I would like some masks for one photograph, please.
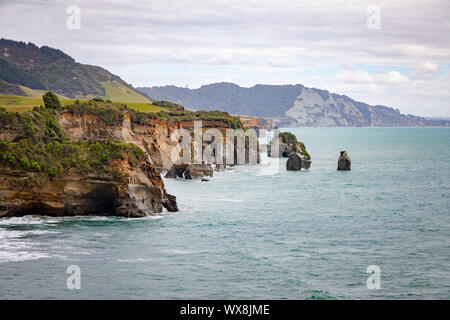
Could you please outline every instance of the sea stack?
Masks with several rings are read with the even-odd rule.
[[[311,165],[311,160],[310,160],[305,156],[297,152],[291,152],[288,159],[286,163],[286,169],[288,170],[297,171],[303,169],[309,169]]]
[[[340,154],[340,156],[338,160],[338,165],[337,170],[351,170],[351,161],[347,153],[347,151],[341,151]]]

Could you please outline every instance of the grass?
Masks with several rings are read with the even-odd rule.
[[[22,113],[27,111],[31,111],[33,107],[43,105],[42,95],[35,97],[26,97],[22,96],[6,95],[0,94],[0,106],[11,112],[17,112]],[[126,103],[129,107],[133,109],[141,112],[150,113],[155,113],[163,111],[168,111],[168,109],[149,103],[135,102],[130,103]],[[74,99],[69,99],[64,97],[58,96],[63,106],[66,106],[72,104],[77,100]],[[88,101],[86,100],[79,100],[82,101]],[[34,90],[35,92],[38,90]]]
[[[26,94],[26,95],[30,97],[40,98],[49,90],[38,90],[29,88],[24,86],[20,86],[20,87]],[[61,101],[63,99],[70,100],[70,99],[66,97],[55,93]]]
[[[242,124],[239,117],[233,116],[225,112],[217,111],[199,111],[177,110],[177,106],[182,107],[175,104],[163,101],[155,101],[154,103],[136,102],[106,101],[95,103],[91,100],[80,100],[60,98],[62,106],[71,109],[81,111],[87,108],[93,113],[98,113],[109,120],[108,114],[112,111],[101,107],[105,107],[110,104],[118,106],[122,106],[126,105],[129,109],[135,110],[134,117],[136,121],[139,118],[145,118],[145,114],[152,114],[158,118],[177,121],[190,120],[222,120],[230,125],[234,129],[242,128]],[[41,97],[29,97],[9,95],[4,95],[0,94],[0,106],[10,112],[14,112],[23,113],[28,111],[32,111],[35,106],[40,106],[45,105]],[[113,119],[115,122],[117,119]]]
[[[4,95],[0,95],[0,107],[4,108],[8,111],[14,112],[18,112],[23,113],[21,112],[32,111],[33,107],[43,105],[42,96],[38,97],[26,97],[22,96]],[[74,100],[65,98],[67,99],[60,99],[63,105],[68,105],[74,102]]]
[[[154,105],[150,103],[139,103],[134,102],[130,103],[126,103],[127,105],[128,106],[133,109],[141,112],[150,113],[154,113],[162,111],[167,111],[167,108],[159,107],[161,106]]]
[[[150,103],[149,99],[143,95],[124,86],[123,86],[116,82],[112,81],[106,82],[101,83],[105,91],[105,99],[108,100],[120,102],[126,102],[130,101],[142,103]]]

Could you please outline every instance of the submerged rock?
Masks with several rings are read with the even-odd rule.
[[[338,165],[337,170],[351,170],[351,161],[347,153],[347,151],[341,151],[340,156],[338,160]]]

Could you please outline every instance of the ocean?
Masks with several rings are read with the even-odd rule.
[[[180,212],[139,219],[129,219],[110,217],[25,217],[0,219],[0,299],[320,299],[450,299],[450,128],[298,128],[281,130],[293,132],[305,145],[312,158],[311,170],[285,171],[286,159],[263,159],[265,164],[237,166],[218,173],[208,182],[165,179],[166,190],[177,197]],[[80,271],[80,289],[67,289],[68,266],[78,266]],[[352,162],[352,171],[336,171],[340,150],[347,150]],[[368,286],[368,266],[376,266],[379,285],[375,288]]]

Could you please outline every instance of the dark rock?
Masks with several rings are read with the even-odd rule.
[[[226,169],[226,165],[224,164],[216,164],[214,170],[215,171],[224,171]]]
[[[341,151],[340,156],[338,160],[338,165],[337,170],[351,170],[351,161],[346,151]]]
[[[311,165],[311,160],[307,159],[307,157],[296,152],[291,152],[288,159],[286,163],[286,169],[288,170],[297,171],[303,169],[309,169]]]
[[[288,157],[290,152],[291,152],[291,147],[284,143],[280,140],[278,144],[278,151],[279,149],[278,155],[276,155],[275,144],[275,143],[268,145],[267,149],[268,151],[268,157]]]
[[[204,178],[203,178],[200,180],[203,182],[207,182],[211,180]]]
[[[167,178],[183,178],[183,175],[187,167],[187,165],[173,165],[171,169],[169,170],[165,176]]]
[[[302,169],[306,169],[306,170],[310,169],[311,164],[311,160],[307,159],[304,155],[302,155],[302,159],[301,164]]]
[[[298,171],[302,169],[301,162],[302,162],[301,155],[297,153],[291,153],[286,163],[286,168],[287,170]]]
[[[176,196],[170,194],[166,194],[165,200],[163,203],[164,209],[165,207],[167,211],[172,212],[176,212],[179,210],[177,204],[176,200]]]
[[[186,170],[184,172],[184,177],[187,179],[196,179],[208,176],[212,177],[213,175],[213,170],[211,165],[207,164],[192,164],[187,166]]]

